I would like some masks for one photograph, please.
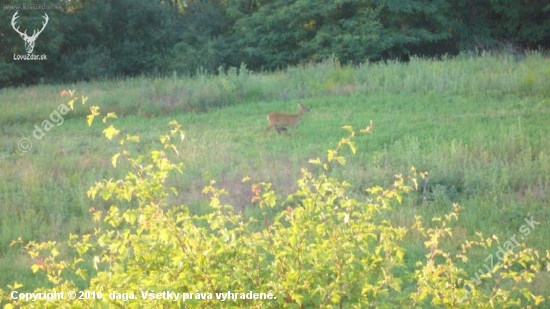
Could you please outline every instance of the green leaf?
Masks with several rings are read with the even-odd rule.
[[[310,164],[321,165],[321,160],[318,158],[314,159],[310,159],[309,162]]]
[[[113,155],[113,158],[112,156],[111,162],[114,168],[116,168],[116,166],[118,158],[121,154],[122,153],[115,153],[117,154]]]
[[[87,117],[87,120],[88,126],[92,126],[91,125],[95,117],[96,116],[100,115],[99,112],[99,107],[97,106],[90,106],[90,113]]]
[[[391,281],[389,285],[391,285],[389,286],[398,292],[401,292],[401,289],[402,283],[401,279],[394,277]]]
[[[107,114],[102,120],[104,124],[105,123],[107,122],[107,119],[112,118],[118,118],[116,114],[113,112],[110,112],[108,113]]]
[[[152,151],[151,152],[151,158],[153,161],[154,162],[158,162],[163,155],[163,152],[155,150],[154,150]]]
[[[353,142],[352,142],[348,143],[348,144],[353,154],[355,155],[357,150]]]
[[[74,103],[75,99],[74,99],[68,102],[69,109],[70,108],[72,110],[74,110]]]
[[[107,128],[103,130],[103,132],[108,139],[111,140],[112,140],[113,137],[118,135],[120,132],[120,130],[115,129],[112,125]]]
[[[353,132],[353,128],[349,125],[346,125],[341,128],[349,132]]]
[[[31,267],[31,269],[33,273],[36,273],[40,270],[44,268],[42,266],[37,264],[33,264]]]
[[[102,190],[100,194],[100,195],[103,199],[104,200],[109,200],[112,195],[112,193],[110,191],[106,190]]]
[[[132,135],[127,135],[127,136],[126,140],[129,141],[137,143],[140,143],[140,137],[136,135],[130,136]]]
[[[335,153],[337,152],[331,149],[330,148],[327,152],[327,159],[330,163],[333,160],[337,153]]]
[[[88,126],[92,126],[90,125],[92,124],[95,117],[94,115],[88,115],[87,118],[87,122]]]
[[[23,284],[16,282],[15,281],[13,285],[7,285],[10,290],[16,290],[24,286]]]

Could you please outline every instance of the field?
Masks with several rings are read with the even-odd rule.
[[[333,60],[273,73],[253,74],[244,67],[222,71],[214,77],[200,72],[195,77],[135,78],[81,83],[61,86],[39,86],[0,90],[0,209],[0,289],[17,280],[29,289],[45,284],[45,277],[33,274],[30,268],[36,261],[28,257],[20,245],[9,246],[13,240],[63,240],[71,233],[90,233],[93,228],[89,208],[108,209],[109,203],[86,198],[86,192],[97,180],[124,177],[124,168],[112,169],[111,158],[119,146],[102,135],[103,126],[85,124],[89,105],[98,105],[103,112],[114,111],[120,117],[114,123],[124,134],[140,134],[141,142],[131,150],[144,154],[159,147],[158,136],[167,131],[170,120],[177,120],[183,127],[185,138],[181,143],[184,172],[170,177],[170,183],[180,191],[174,202],[186,204],[195,213],[205,213],[209,198],[200,192],[213,179],[230,193],[224,200],[249,217],[260,215],[253,203],[250,184],[241,181],[248,176],[255,181],[272,182],[277,195],[284,196],[294,191],[302,167],[315,170],[308,162],[311,158],[321,157],[345,135],[342,126],[350,125],[359,130],[374,121],[374,134],[361,136],[356,139],[357,154],[346,153],[347,165],[331,171],[331,175],[350,182],[355,195],[363,195],[366,187],[391,185],[395,174],[411,175],[411,167],[430,173],[424,190],[413,191],[387,216],[396,226],[411,227],[415,215],[430,218],[451,212],[454,203],[459,203],[463,209],[453,229],[456,243],[480,232],[487,236],[497,235],[502,241],[513,237],[529,217],[539,223],[523,241],[531,247],[545,252],[550,236],[550,59],[538,53],[531,53],[522,58],[499,54],[467,55],[441,60],[412,59],[409,63],[394,62],[345,66]],[[294,136],[264,131],[267,114],[271,112],[297,113],[298,101],[312,110],[303,116]],[[63,89],[75,89],[77,96],[88,96],[87,106],[78,105],[60,119],[54,112],[69,99],[59,96]],[[550,295],[549,276],[541,273],[530,288],[541,294]],[[411,239],[407,248],[411,262],[423,258],[416,253],[424,245]],[[491,251],[479,252],[479,259],[469,261],[466,267],[473,275]],[[17,143],[25,137],[33,144],[29,152],[22,152]],[[43,120],[49,120],[55,125],[49,130],[44,129]],[[44,132],[43,137],[36,139],[36,126]]]

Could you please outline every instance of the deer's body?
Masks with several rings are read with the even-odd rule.
[[[295,133],[295,129],[301,118],[304,113],[309,112],[308,108],[299,103],[298,104],[300,108],[298,114],[271,113],[267,117],[269,124],[265,129],[265,132],[273,128],[279,135],[283,131],[287,132],[287,127],[291,127],[294,135]]]

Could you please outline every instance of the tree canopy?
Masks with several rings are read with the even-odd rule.
[[[390,59],[406,60],[411,56],[430,56],[453,55],[461,51],[506,48],[511,50],[546,49],[550,46],[550,4],[544,1],[530,0],[477,0],[475,5],[463,0],[329,0],[187,0],[120,0],[114,1],[80,0],[71,1],[47,0],[45,10],[26,9],[19,1],[7,0],[0,14],[0,19],[4,21],[0,29],[0,87],[39,83],[53,83],[140,75],[193,74],[197,69],[215,72],[219,68],[236,67],[243,63],[251,70],[273,70],[303,63],[316,62],[334,56],[344,63],[357,63]],[[35,55],[47,55],[47,61],[21,61],[15,55],[25,55],[24,42],[12,28],[10,21],[17,10],[19,17],[16,25],[30,32],[41,27],[44,12],[49,15],[49,24],[36,40]]]

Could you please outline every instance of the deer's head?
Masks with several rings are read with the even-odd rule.
[[[11,24],[14,30],[22,37],[25,42],[25,48],[28,54],[32,53],[33,49],[34,49],[35,41],[40,33],[43,31],[47,24],[49,19],[48,15],[45,12],[45,17],[44,15],[45,21],[43,24],[42,28],[38,31],[35,29],[32,36],[28,36],[26,33],[27,29],[23,32],[19,31],[19,27],[16,28],[15,23],[16,19],[20,17],[18,15],[17,17],[18,11],[16,11],[13,16],[11,22]]]

